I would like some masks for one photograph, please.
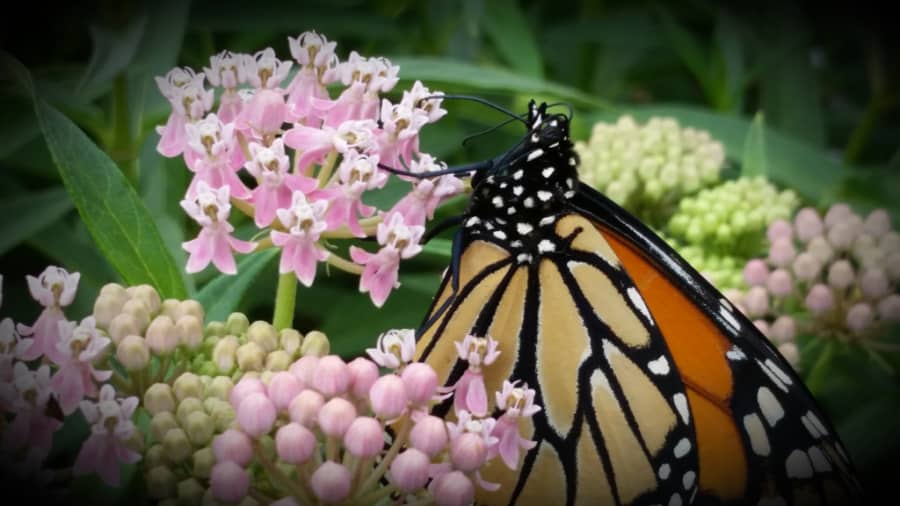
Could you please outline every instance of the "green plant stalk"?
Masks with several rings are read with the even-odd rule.
[[[292,271],[284,274],[279,275],[276,293],[273,321],[273,325],[277,331],[292,327],[296,301],[297,281],[296,275]]]
[[[818,358],[812,367],[806,381],[807,386],[812,393],[817,396],[823,386],[824,380],[828,373],[830,364],[834,357],[838,343],[831,341],[825,345]]]
[[[867,105],[859,121],[851,133],[850,138],[845,149],[843,158],[845,163],[850,164],[857,162],[860,154],[867,143],[871,134],[881,115],[882,110],[878,97],[874,97]]]
[[[132,186],[137,187],[139,179],[139,171],[133,145],[134,139],[131,129],[130,112],[128,104],[128,81],[124,73],[120,73],[114,80],[113,85],[112,120],[112,139],[109,148],[110,154]]]

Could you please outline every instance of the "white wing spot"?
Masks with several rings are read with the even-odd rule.
[[[516,212],[516,208],[514,207],[509,207],[507,210],[507,214],[510,215],[514,215]]]
[[[660,467],[658,471],[658,475],[661,480],[664,480],[668,478],[671,472],[671,468],[669,464],[665,463],[660,466]]]
[[[557,148],[559,146],[559,142],[556,142],[548,146],[551,148]]]
[[[667,375],[670,371],[670,367],[668,361],[664,355],[648,362],[648,367],[651,372],[657,375]]]
[[[570,157],[568,161],[568,163],[569,165],[574,167],[577,163],[574,157]]]
[[[724,305],[720,305],[720,315],[725,319],[728,324],[736,333],[741,331],[741,325],[735,317]]]
[[[785,463],[787,475],[790,478],[806,479],[811,478],[814,474],[811,462],[809,458],[805,452],[801,450],[794,450],[787,458]]]
[[[519,185],[513,187],[513,194],[517,196],[521,195],[522,194],[524,190],[523,186]]]
[[[751,446],[755,454],[762,456],[768,456],[771,450],[765,429],[758,415],[754,413],[744,417],[743,420],[744,429],[750,438]]]
[[[495,196],[492,200],[493,205],[498,208],[502,207],[504,205],[503,200],[501,196]]]
[[[531,135],[531,142],[536,143],[539,141],[539,137],[536,133]]]
[[[696,477],[696,472],[688,470],[683,476],[683,484],[685,491],[689,490],[694,484]]]
[[[474,216],[469,218],[466,222],[466,227],[473,227],[481,223],[481,219],[476,216]]]
[[[543,149],[537,148],[529,153],[526,159],[529,162],[543,155],[544,153]]]
[[[816,472],[823,473],[831,471],[832,468],[825,455],[818,447],[814,446],[807,451],[813,467]]]
[[[682,438],[676,445],[673,451],[676,458],[681,458],[688,454],[691,448],[691,442],[686,438]]]
[[[671,496],[671,497],[669,501],[668,506],[682,506],[682,500],[681,496],[677,493],[676,493]]]
[[[516,180],[518,180],[522,178],[524,174],[524,173],[522,169],[518,169],[513,175],[513,179]]]
[[[777,422],[784,416],[784,410],[772,392],[768,387],[763,386],[758,389],[757,396],[757,401],[762,413],[770,427],[774,427]]]
[[[678,393],[673,396],[673,401],[681,417],[685,424],[688,424],[690,419],[690,414],[688,404],[686,397],[683,393]]]
[[[538,199],[544,202],[548,201],[552,198],[553,194],[550,192],[542,190],[541,190],[537,192],[537,195]]]
[[[575,192],[573,191],[567,191],[564,193],[564,197],[568,199],[570,199],[574,197],[575,196]]]
[[[523,202],[524,207],[529,208],[535,207],[534,206],[534,199],[531,197],[526,197]]]
[[[556,218],[553,216],[547,216],[543,218],[542,218],[539,223],[542,227],[543,226],[549,225],[555,222]]]
[[[520,263],[530,263],[532,259],[532,255],[527,253],[521,253],[517,255],[517,261]]]
[[[742,360],[746,358],[746,356],[742,350],[736,345],[732,345],[732,347],[726,354],[727,358],[733,361],[737,361]]]
[[[566,181],[566,186],[571,189],[574,188],[574,180],[571,178],[567,178]]]
[[[549,240],[545,239],[540,241],[538,245],[538,249],[539,253],[544,253],[551,252],[555,251],[555,246],[553,242]]]
[[[757,363],[759,366],[775,385],[785,392],[788,392],[788,387],[783,383],[779,377],[774,371],[769,368],[767,364],[762,362],[757,359]],[[767,359],[767,362],[771,362],[771,361]]]
[[[500,183],[499,188],[504,189],[508,186],[508,182],[503,181],[505,182]]]
[[[522,246],[522,242],[519,240],[512,240],[514,241],[510,242],[510,246],[514,248],[517,248]]]
[[[653,320],[646,304],[635,287],[629,287],[627,290],[628,295],[634,305],[646,318],[653,325]]]
[[[522,222],[516,224],[517,232],[521,235],[526,235],[530,233],[533,229],[532,225],[531,225],[527,223],[520,223]]]
[[[733,311],[733,307],[732,304],[725,298],[723,297],[719,299],[720,304],[730,311]]]
[[[791,385],[792,381],[790,377],[770,359],[766,359],[765,364],[772,372],[778,376],[781,381],[787,385]]]
[[[497,230],[493,232],[493,235],[497,238],[503,240],[505,240],[507,237],[506,233],[501,230]]]
[[[811,411],[808,411],[807,416],[812,424],[813,424],[822,436],[829,434],[829,432],[821,421],[816,414]]]
[[[555,170],[555,168],[551,166],[549,166],[542,170],[542,175],[544,178],[548,178],[552,175]]]

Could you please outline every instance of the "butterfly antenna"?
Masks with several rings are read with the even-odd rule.
[[[503,113],[510,117],[514,121],[521,121],[522,123],[526,123],[523,117],[525,115],[518,115],[507,109],[499,105],[482,98],[476,96],[462,95],[450,95],[439,94],[425,97],[419,100],[439,99],[460,100],[466,100],[475,102],[486,106]]]
[[[550,104],[547,106],[548,108],[558,106],[565,106],[568,110],[568,118],[569,122],[571,122],[574,116],[574,112],[573,108],[571,104],[566,102],[558,102],[556,103]]]
[[[464,138],[461,143],[465,147],[469,141],[480,136],[486,135],[491,133],[507,125],[512,122],[517,120],[519,118],[511,118],[497,125],[476,133],[470,135]]]

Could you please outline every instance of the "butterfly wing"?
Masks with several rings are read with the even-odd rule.
[[[700,498],[724,502],[768,501],[772,504],[856,504],[860,493],[849,459],[835,432],[800,379],[785,360],[746,317],[730,305],[716,289],[643,224],[600,193],[583,184],[572,202],[578,212],[591,219],[607,240],[642,295],[659,326],[685,385],[693,417],[700,462]]]

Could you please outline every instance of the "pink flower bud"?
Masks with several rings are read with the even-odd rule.
[[[744,298],[744,306],[746,310],[746,314],[751,318],[763,316],[769,311],[769,298],[767,290],[761,286],[753,286],[748,292]]]
[[[356,410],[352,403],[341,397],[335,397],[324,404],[320,410],[318,416],[318,423],[323,432],[327,435],[338,438],[343,437],[345,433],[357,415]]]
[[[822,266],[819,260],[812,254],[808,252],[802,252],[794,260],[792,267],[794,273],[798,280],[809,282],[814,280],[820,273]]]
[[[744,280],[751,286],[760,286],[764,285],[769,273],[768,267],[764,261],[760,259],[753,259],[747,263],[743,271]]]
[[[854,282],[855,274],[852,265],[846,260],[838,260],[830,266],[828,274],[828,282],[831,286],[840,290],[846,289],[848,287]]]
[[[313,384],[315,372],[319,361],[319,357],[312,355],[308,355],[302,357],[293,363],[289,369],[289,372],[295,375],[302,383],[306,387],[312,386]]]
[[[424,486],[429,477],[428,473],[429,469],[430,459],[426,454],[414,448],[409,448],[395,457],[390,467],[389,476],[390,481],[400,490],[406,493],[412,493]]]
[[[362,357],[358,357],[348,364],[351,377],[351,391],[354,396],[361,399],[366,399],[372,386],[379,376],[378,366],[372,361]]]
[[[884,320],[892,322],[896,322],[900,321],[900,295],[896,294],[890,294],[879,302],[877,307],[879,316]]]
[[[233,462],[242,467],[246,467],[251,461],[253,454],[252,441],[244,432],[234,429],[229,429],[214,438],[212,446],[217,462]]]
[[[440,477],[436,480],[431,488],[431,492],[435,502],[439,506],[460,506],[472,504],[474,500],[474,484],[466,475],[459,471],[453,471]]]
[[[883,209],[875,209],[867,217],[864,224],[864,230],[875,237],[880,237],[889,231],[891,227],[890,218],[889,214]]]
[[[872,307],[866,303],[857,303],[850,307],[846,316],[846,323],[848,328],[856,334],[861,334],[870,327],[873,322],[874,318]]]
[[[824,224],[819,214],[814,208],[807,207],[800,210],[796,215],[794,220],[794,224],[798,239],[804,243],[809,242],[812,238],[817,237],[822,235],[824,230]]]
[[[770,248],[768,258],[770,264],[777,267],[787,267],[793,260],[796,255],[796,251],[794,247],[792,239],[788,238],[780,238],[773,241]]]
[[[242,500],[248,493],[250,477],[248,471],[232,461],[226,461],[224,462],[219,462],[212,468],[210,480],[210,484],[212,491],[214,497],[219,500],[231,503],[236,503]]]
[[[877,269],[867,269],[862,275],[859,282],[861,291],[864,297],[871,300],[879,299],[887,295],[890,289],[888,280],[883,270]]]
[[[793,340],[796,334],[796,323],[794,319],[789,316],[783,315],[777,318],[770,327],[769,338],[778,343],[783,343]]]
[[[406,393],[404,384],[400,377],[393,374],[389,374],[379,378],[373,385],[369,394],[371,406],[374,413],[383,419],[390,420],[400,416],[406,407],[408,400]]]
[[[778,350],[786,360],[790,364],[795,368],[799,362],[799,350],[797,346],[794,342],[787,342],[780,344],[777,348]]]
[[[884,262],[884,268],[890,280],[895,283],[900,282],[900,252],[888,252]]]
[[[267,396],[261,393],[251,393],[242,400],[236,411],[236,417],[239,425],[246,433],[252,437],[257,437],[267,433],[271,430],[275,421],[277,414],[275,406]]]
[[[241,402],[250,394],[255,393],[266,394],[266,388],[262,381],[257,378],[248,378],[244,377],[232,388],[229,399],[233,408],[236,409],[240,406]]]
[[[325,402],[323,396],[318,392],[308,389],[300,392],[289,405],[289,413],[291,420],[309,428],[313,428],[318,419],[318,414]]]
[[[831,227],[837,223],[852,215],[853,213],[850,207],[846,204],[842,203],[838,203],[831,206],[827,212],[824,219],[826,226]]]
[[[317,441],[315,435],[307,428],[295,422],[283,426],[277,431],[275,439],[276,450],[280,459],[289,464],[301,464],[307,461],[311,456],[317,445]]]
[[[319,360],[312,383],[316,389],[326,397],[333,397],[345,393],[350,386],[351,376],[350,370],[346,363],[339,357],[335,355],[329,355],[319,359]]]
[[[828,231],[827,236],[829,243],[833,246],[835,250],[842,251],[849,250],[862,230],[861,221],[856,215],[852,215],[836,223]]]
[[[295,397],[303,390],[301,382],[292,374],[288,372],[278,372],[272,377],[267,386],[267,391],[277,410],[281,411],[287,409]]]
[[[327,504],[334,504],[342,501],[349,495],[352,477],[348,469],[342,465],[330,461],[326,461],[314,472],[310,480],[310,484],[315,495],[322,501]]]
[[[359,417],[352,422],[343,437],[344,445],[350,452],[353,455],[360,458],[372,458],[379,454],[384,445],[384,430],[380,422],[374,418],[370,417]]]
[[[789,222],[783,219],[778,219],[770,224],[767,230],[767,238],[773,243],[780,239],[785,239],[789,240],[792,239],[793,233],[793,227]]]
[[[831,309],[835,302],[831,287],[824,284],[820,283],[813,286],[810,290],[805,300],[806,307],[815,315],[819,315]]]
[[[411,403],[424,404],[431,400],[437,390],[438,382],[438,378],[436,373],[432,367],[422,362],[412,362],[406,366],[401,375],[401,378],[406,388],[407,397]]]
[[[825,264],[833,259],[834,253],[833,249],[825,237],[815,237],[807,244],[807,251],[819,260],[823,264]]]
[[[484,464],[487,454],[487,450],[484,439],[479,435],[472,433],[463,433],[451,441],[450,446],[450,458],[455,468],[465,472],[472,472],[478,469]]]
[[[761,332],[764,336],[769,337],[770,330],[769,325],[767,321],[763,319],[758,319],[753,321],[754,326]]]
[[[420,450],[430,457],[434,457],[443,451],[446,447],[448,440],[448,436],[445,424],[443,420],[433,415],[429,415],[420,419],[411,430],[410,439],[413,447]]]
[[[793,288],[793,281],[789,271],[782,269],[777,269],[772,272],[767,280],[766,286],[770,292],[776,297],[782,297],[790,294]]]

